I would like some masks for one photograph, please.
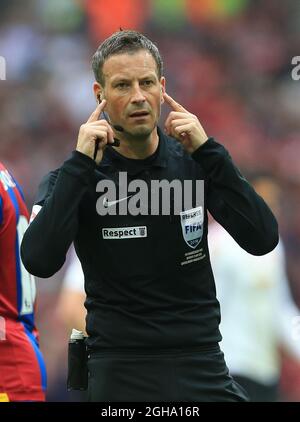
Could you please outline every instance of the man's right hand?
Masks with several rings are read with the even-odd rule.
[[[79,132],[77,145],[76,150],[94,159],[95,146],[98,144],[98,148],[95,160],[98,165],[101,161],[103,156],[103,152],[107,144],[114,143],[114,134],[112,129],[108,122],[104,119],[98,120],[100,114],[104,109],[106,105],[106,100],[103,100],[96,108],[89,118],[85,124],[81,125]]]

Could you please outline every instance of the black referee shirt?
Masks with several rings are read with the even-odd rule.
[[[134,350],[197,350],[221,340],[219,331],[220,313],[210,261],[207,243],[207,210],[219,222],[246,251],[255,255],[262,255],[272,250],[278,242],[278,229],[276,220],[266,204],[241,175],[224,147],[211,138],[191,155],[186,153],[179,142],[165,135],[158,129],[159,145],[155,153],[144,160],[127,159],[110,147],[106,147],[103,159],[99,166],[91,159],[77,151],[57,170],[48,174],[41,183],[35,204],[43,207],[25,233],[21,248],[23,262],[28,271],[40,277],[49,277],[61,268],[70,245],[73,240],[84,271],[87,297],[87,329],[90,348],[124,353]],[[193,203],[192,208],[178,215],[150,215],[150,204],[148,215],[98,215],[96,205],[102,193],[96,191],[97,182],[111,179],[118,185],[119,174],[126,171],[129,182],[137,179],[145,181],[151,193],[151,181],[164,179],[168,181],[204,180],[204,204]],[[175,192],[171,192],[170,201],[173,205]]]

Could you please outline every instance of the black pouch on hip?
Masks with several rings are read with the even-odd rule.
[[[68,391],[76,390],[80,390],[82,391],[87,390],[88,384],[88,377],[87,358],[88,354],[85,342],[85,337],[82,331],[80,331],[73,329],[68,345],[68,364],[67,387]]]

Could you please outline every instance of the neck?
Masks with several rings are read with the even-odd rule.
[[[159,138],[157,132],[156,126],[150,135],[144,138],[139,138],[131,137],[125,134],[115,136],[120,140],[120,147],[113,147],[116,151],[127,158],[136,159],[144,159],[148,157],[153,154],[156,150],[158,146]]]

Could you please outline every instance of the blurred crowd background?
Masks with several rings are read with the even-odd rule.
[[[50,170],[58,167],[75,147],[79,127],[87,118],[95,106],[92,88],[91,56],[102,40],[120,28],[141,30],[157,44],[163,56],[168,92],[187,109],[198,116],[208,134],[213,136],[227,147],[238,166],[247,173],[266,172],[272,175],[281,188],[280,232],[286,249],[288,278],[295,302],[300,305],[300,82],[292,79],[292,58],[300,54],[300,1],[294,0],[169,0],[0,0],[0,55],[6,59],[6,81],[0,81],[0,158],[20,182],[25,194],[27,205],[31,209],[40,179]],[[49,380],[48,401],[66,401],[76,399],[67,394],[65,386],[67,335],[55,309],[64,272],[63,268],[56,276],[46,280],[38,280],[38,324],[41,335],[41,346],[46,359]],[[300,400],[300,364],[283,353],[281,389],[282,401]],[[165,106],[162,118],[169,112]]]

